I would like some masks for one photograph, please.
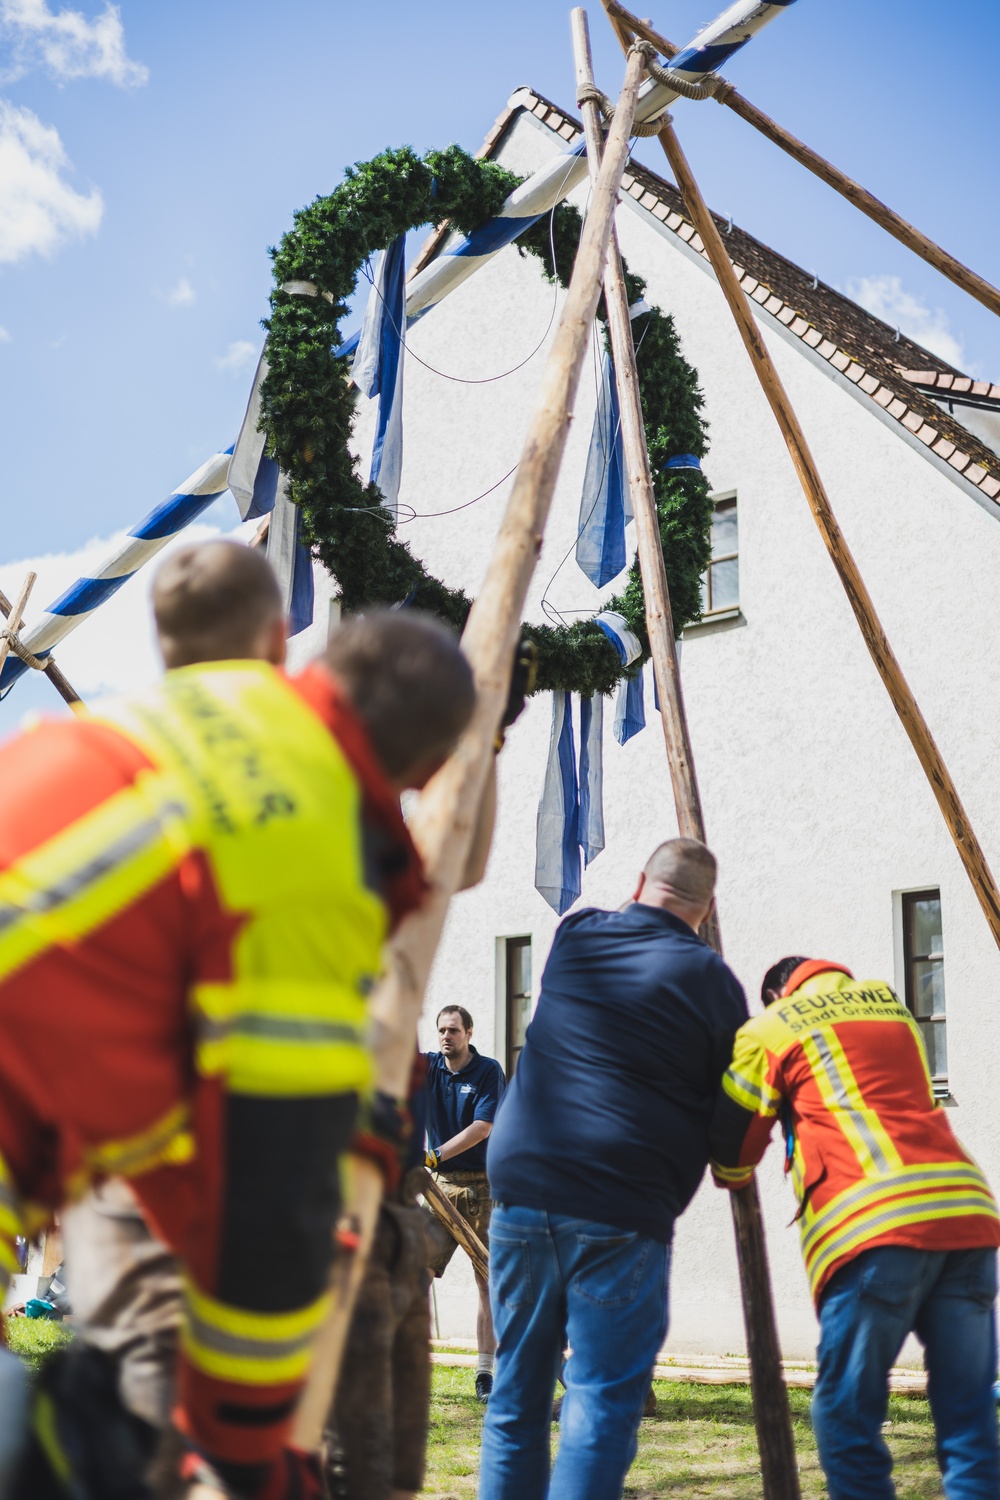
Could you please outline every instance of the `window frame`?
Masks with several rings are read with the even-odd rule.
[[[900,908],[903,972],[903,992],[905,1005],[922,1032],[924,1026],[940,1027],[944,1030],[945,1049],[947,1053],[947,989],[944,971],[943,906],[940,887],[924,887],[900,892]],[[939,1016],[917,1017],[916,1010],[915,964],[934,960],[936,955],[920,954],[915,951],[913,910],[919,901],[936,900],[941,911],[942,946],[940,960],[945,996],[944,1010]],[[931,1072],[934,1096],[942,1099],[950,1097],[948,1074]],[[939,1053],[935,1044],[934,1057]]]
[[[515,963],[515,955],[527,949],[530,965],[532,953],[532,938],[530,934],[517,934],[503,939],[504,1025],[504,1059],[506,1076],[508,1081],[512,1078],[524,1043],[515,1047],[516,1026],[515,1005],[525,999],[531,1000],[533,996],[533,971],[531,979],[531,988],[526,992],[512,988]]]
[[[732,509],[736,516],[737,530],[737,546],[735,552],[711,556],[702,579],[706,604],[701,616],[701,622],[707,623],[722,618],[729,618],[739,614],[741,608],[739,570],[739,504],[738,493],[734,490],[711,496],[714,516],[721,511]],[[736,602],[714,608],[712,602],[712,571],[714,565],[733,561],[737,563],[737,595]]]

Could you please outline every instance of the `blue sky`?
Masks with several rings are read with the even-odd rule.
[[[88,0],[60,9],[60,0],[0,0],[0,563],[75,548],[135,521],[237,431],[270,287],[267,247],[279,238],[297,207],[337,184],[345,164],[393,145],[476,147],[513,89],[524,82],[572,107],[573,74],[566,0],[510,0],[505,4],[316,0],[125,0],[116,10]],[[995,78],[1000,45],[1000,8],[989,0],[883,0],[801,0],[734,60],[728,75],[752,99],[988,277],[1000,280],[995,152],[1000,114]],[[1000,324],[717,105],[680,103],[676,123],[712,205],[828,281],[854,292],[976,373],[1000,379]],[[678,43],[714,12],[713,0],[673,0],[653,19]],[[622,59],[598,4],[590,13],[599,82],[617,93]],[[655,141],[638,150],[658,171],[664,167]]]

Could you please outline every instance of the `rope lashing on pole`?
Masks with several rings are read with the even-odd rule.
[[[697,101],[713,98],[722,104],[735,86],[714,73],[707,74],[699,83],[682,76],[675,70],[663,67],[658,60],[658,51],[652,42],[641,38],[634,44],[645,55],[648,74],[660,83],[678,92],[682,97]]]
[[[589,84],[578,87],[576,98],[577,105],[581,107],[588,103],[596,104],[606,125],[610,125],[614,116],[614,103],[606,93],[594,84]],[[650,138],[656,135],[670,120],[669,112],[665,110],[660,114],[643,122],[633,122],[632,135],[636,137]],[[692,88],[700,86],[691,84]]]
[[[734,86],[720,79],[722,86],[709,95],[700,92],[702,84],[680,90],[688,98],[714,97],[830,187],[915,254],[994,313],[1000,316],[1000,290],[918,230],[901,216],[746,99]],[[603,7],[624,46],[636,35],[650,43],[658,54],[673,61],[670,66],[658,70],[647,61],[647,69],[659,80],[661,73],[669,77],[671,89],[678,90],[681,82],[675,71],[678,61],[692,49],[680,49],[616,0],[602,0]]]

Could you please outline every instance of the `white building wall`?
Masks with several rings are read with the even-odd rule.
[[[629,266],[649,280],[648,298],[674,316],[686,356],[698,370],[712,434],[705,470],[715,492],[738,492],[742,623],[699,630],[684,642],[682,675],[710,843],[720,859],[719,905],[727,957],[755,1002],[763,969],[787,951],[846,961],[859,977],[903,980],[894,970],[893,891],[940,885],[943,904],[952,1118],[960,1137],[1000,1187],[1000,1107],[991,1060],[1000,1056],[1000,959],[919,765],[876,674],[715,281],[668,232],[627,198],[617,219]],[[993,725],[1000,689],[1000,523],[762,318],[762,327],[887,632],[952,772],[994,870],[1000,869]],[[405,459],[401,504],[424,514],[461,505],[497,482],[517,461],[561,298],[543,279],[535,259],[510,248],[410,332],[410,349],[438,371],[477,380],[514,368],[542,340],[535,357],[507,378],[479,385],[445,380],[411,358],[406,368]],[[473,1013],[479,1048],[503,1056],[503,1017],[498,1012],[497,938],[531,933],[536,986],[557,919],[533,888],[535,816],[548,744],[550,701],[533,699],[500,758],[500,817],[485,883],[456,900],[433,976],[423,1041],[433,1046],[433,1013],[445,1002],[460,1002]],[[677,829],[660,728],[647,690],[647,729],[623,748],[614,742],[606,715],[605,802],[608,847],[584,876],[583,903],[614,907],[628,897],[647,854]],[[669,1347],[686,1352],[739,1352],[745,1347],[733,1240],[725,1196],[706,1184],[677,1228]],[[526,615],[541,621],[543,593],[561,610],[592,613],[600,598],[572,560],[585,457],[594,410],[596,361],[586,366],[566,454]],[[815,1327],[777,1145],[760,1174],[783,1347],[788,1357],[811,1358]],[[400,534],[439,577],[476,592],[510,488],[509,481],[470,509],[401,526]],[[473,1335],[475,1306],[471,1277],[459,1256],[438,1290],[439,1327],[444,1336]],[[499,154],[503,164],[528,174],[558,147],[531,116],[521,116]],[[367,470],[374,410],[363,401],[355,438]]]

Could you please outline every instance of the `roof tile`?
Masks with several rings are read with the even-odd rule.
[[[980,464],[972,463],[965,471],[965,477],[973,484],[979,485],[982,479],[987,478],[987,472]]]
[[[992,498],[1000,495],[1000,456],[962,425],[960,411],[952,415],[935,398],[935,392],[969,393],[1000,402],[1000,386],[973,380],[899,332],[743,230],[716,215],[718,227],[726,229],[726,248],[746,293],[765,305],[796,337],[828,358],[838,353],[844,359],[831,361],[847,372],[858,390],[896,419],[911,415],[910,427],[958,472],[983,475],[978,487]],[[677,187],[633,160],[622,184],[685,242],[701,247]],[[529,109],[563,140],[567,124],[577,134],[582,128],[578,121],[532,91],[521,88],[509,101],[507,130],[522,109]],[[493,127],[482,154],[493,155],[507,132]]]

